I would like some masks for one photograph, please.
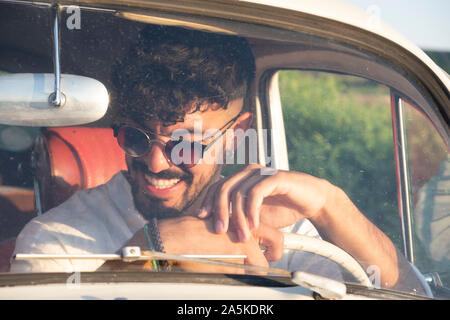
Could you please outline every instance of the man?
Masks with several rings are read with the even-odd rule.
[[[317,234],[308,221],[312,223],[323,238],[342,248],[354,257],[365,267],[376,265],[380,269],[382,286],[391,287],[403,283],[410,274],[409,268],[390,240],[359,211],[342,190],[326,181],[298,172],[275,171],[264,175],[260,166],[252,165],[237,173],[226,178],[221,177],[221,155],[234,151],[224,140],[239,140],[237,136],[227,133],[251,129],[252,115],[248,98],[255,67],[252,52],[246,41],[240,38],[172,28],[150,27],[140,34],[139,43],[118,66],[115,73],[116,100],[121,109],[115,129],[118,142],[127,154],[128,172],[117,174],[106,184],[94,189],[79,192],[65,203],[29,223],[18,237],[15,253],[106,253],[117,252],[125,246],[136,245],[151,251],[157,241],[159,250],[174,254],[245,254],[249,265],[268,266],[268,261],[278,261],[283,253],[283,235],[278,229],[292,225],[299,221],[303,222],[301,233]],[[102,261],[13,261],[11,272],[47,271],[90,271],[111,267]],[[218,128],[216,134],[203,134]],[[154,221],[149,232],[147,221]],[[259,245],[268,247],[264,254]]]

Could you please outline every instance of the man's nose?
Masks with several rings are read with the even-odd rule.
[[[142,157],[144,162],[147,164],[148,168],[151,172],[157,173],[165,170],[171,167],[170,163],[166,157],[164,151],[164,146],[161,144],[156,142],[151,144],[150,148],[147,154]]]

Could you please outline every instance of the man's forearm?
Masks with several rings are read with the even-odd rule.
[[[322,238],[333,243],[346,251],[362,264],[365,269],[374,264],[379,268],[381,275],[381,283],[383,287],[391,287],[395,285],[399,278],[399,257],[398,252],[390,239],[361,213],[341,189],[335,188],[334,193],[330,195],[329,201],[326,207],[318,214],[310,219],[319,232]]]
[[[267,262],[257,243],[254,239],[246,243],[239,242],[236,234],[230,230],[230,231],[224,234],[217,234],[213,232],[212,221],[189,217],[181,217],[177,218],[163,219],[158,222],[161,239],[167,253],[172,254],[210,254],[233,255],[247,255],[246,263],[253,265],[268,266]],[[243,273],[242,269],[237,269],[207,265],[177,263],[182,269],[200,272]],[[148,240],[142,228],[130,239],[125,243],[123,247],[130,246],[139,246],[143,251],[150,251]],[[109,270],[117,268],[125,268],[126,264],[111,263],[107,262],[98,270]],[[142,264],[136,268],[147,269],[149,268]]]

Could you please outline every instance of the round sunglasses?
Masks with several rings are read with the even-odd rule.
[[[152,144],[156,143],[161,145],[161,148],[165,157],[168,162],[177,166],[182,166],[186,168],[190,168],[196,165],[202,159],[205,152],[234,124],[241,114],[240,112],[238,115],[229,121],[220,129],[218,135],[211,141],[205,144],[205,140],[211,139],[212,137],[199,141],[191,141],[186,139],[182,136],[175,140],[174,139],[164,142],[158,139],[151,139],[150,136],[154,136],[155,134],[136,127],[125,124],[115,125],[113,127],[114,134],[120,147],[131,157],[142,157],[150,151]]]

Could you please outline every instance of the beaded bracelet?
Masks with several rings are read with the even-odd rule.
[[[151,251],[156,251],[153,245],[153,243],[149,234],[148,229],[148,225],[149,225],[148,223],[144,225],[144,230],[148,243],[149,247]],[[158,264],[159,263],[155,260],[152,260],[152,270],[159,271]]]
[[[158,222],[157,218],[152,218],[149,224],[150,230],[150,234],[151,240],[155,247],[155,250],[159,252],[165,253],[165,251],[160,235],[158,226]],[[171,269],[170,266],[169,262],[166,260],[160,260],[159,262],[159,266],[161,266],[164,270],[168,271]]]

